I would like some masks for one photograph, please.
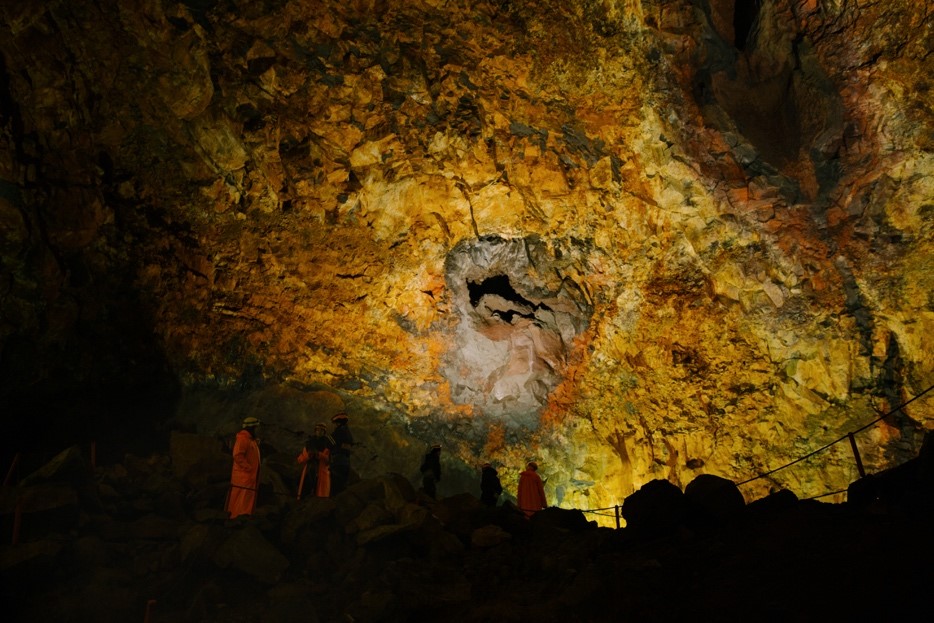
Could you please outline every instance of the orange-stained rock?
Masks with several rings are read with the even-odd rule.
[[[900,0],[866,6],[791,0],[760,3],[754,28],[734,19],[735,2],[711,2],[709,15],[689,2],[604,2],[573,10],[558,2],[473,3],[396,0],[378,3],[319,0],[239,12],[222,6],[196,13],[185,5],[106,8],[79,1],[50,13],[19,6],[0,10],[6,101],[0,120],[0,301],[4,391],[42,393],[61,379],[122,382],[138,357],[121,336],[151,340],[152,369],[167,369],[183,388],[179,413],[215,432],[223,431],[222,409],[195,402],[196,390],[265,387],[269,417],[295,432],[341,408],[356,413],[363,445],[354,468],[368,474],[403,470],[422,444],[442,439],[451,460],[473,466],[481,458],[519,466],[532,450],[543,460],[549,498],[566,505],[612,505],[657,477],[685,482],[696,475],[687,462],[737,480],[782,464],[878,416],[878,400],[910,399],[933,383],[931,293],[934,289],[932,115],[926,99],[929,77],[925,4]],[[863,457],[871,470],[907,457],[933,423],[931,394],[906,409],[908,419]],[[856,474],[844,447],[776,479],[803,497],[842,487]],[[765,493],[769,485],[759,481],[743,494]]]

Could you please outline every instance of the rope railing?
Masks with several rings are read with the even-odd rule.
[[[806,454],[778,467],[755,475],[735,484],[738,487],[769,476],[818,454],[847,438],[850,442],[861,478],[865,475],[855,441],[854,435],[868,429],[911,404],[934,389],[933,384],[920,393],[872,421]],[[572,510],[604,517],[615,517],[617,528],[620,528],[621,512],[621,504],[612,506],[592,509],[565,508],[557,506],[553,507],[565,510]],[[20,460],[20,453],[14,456],[3,483],[4,489],[12,483],[14,473]],[[810,500],[846,493],[846,489],[823,493],[803,499]],[[92,443],[90,460],[92,468],[96,466],[96,444]],[[273,488],[272,494],[279,496],[296,497],[292,493],[280,491]],[[230,488],[246,489],[259,493],[259,487],[253,488],[236,485],[229,483]],[[18,524],[14,528],[13,543],[17,542]],[[535,512],[542,509],[524,509],[516,507],[520,511],[531,510]]]
[[[576,510],[580,510],[583,512],[591,512],[604,511],[613,510],[617,507],[616,506],[612,506],[610,507],[591,509],[573,509]]]
[[[823,451],[844,440],[850,441],[853,452],[861,476],[865,475],[862,467],[862,463],[855,442],[854,435],[863,431],[886,419],[934,389],[934,384],[927,388],[909,400],[872,421],[828,443],[823,446],[781,466],[759,474],[737,483],[738,487],[768,476],[809,458]],[[834,493],[827,493],[817,497],[823,497]]]
[[[812,500],[839,494],[846,493],[848,489],[844,489],[840,490],[824,493],[806,498],[803,498],[803,500]]]
[[[586,513],[595,514],[593,515],[608,517],[616,517],[616,515],[614,514],[596,511],[582,510],[581,511],[581,512]]]
[[[807,459],[823,451],[844,440],[850,441],[856,463],[861,477],[865,475],[860,456],[856,447],[854,435],[871,427],[896,413],[934,389],[933,384],[920,393],[872,421],[854,430],[847,433],[823,446],[774,469],[761,473],[737,483],[737,487],[744,485],[759,479],[764,478]],[[620,504],[612,507],[593,509],[563,509],[567,510],[574,510],[600,516],[615,517],[619,528],[620,520]],[[802,500],[812,500],[839,494],[846,493],[848,489],[844,489],[824,493],[806,498]],[[614,510],[614,514],[600,512]]]

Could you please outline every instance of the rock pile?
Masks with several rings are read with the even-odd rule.
[[[122,463],[92,469],[79,447],[70,448],[34,473],[2,491],[2,533],[17,532],[18,543],[0,548],[0,579],[15,621],[195,621],[540,621],[797,620],[870,615],[897,619],[923,605],[934,539],[928,529],[934,510],[930,436],[921,457],[901,468],[872,478],[872,487],[857,483],[859,504],[832,505],[800,500],[786,490],[747,505],[733,482],[702,475],[682,491],[666,481],[652,481],[627,499],[621,510],[628,526],[619,530],[600,528],[579,510],[548,508],[528,520],[509,503],[488,509],[469,493],[432,501],[397,474],[358,480],[337,497],[295,499],[291,473],[277,473],[272,459],[264,465],[259,507],[253,516],[230,521],[222,510],[229,461],[218,441],[189,435],[174,435],[169,455],[126,456]]]

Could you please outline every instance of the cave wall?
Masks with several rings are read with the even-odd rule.
[[[181,2],[7,4],[0,8],[0,258],[0,365],[5,419],[37,421],[28,434],[75,420],[85,403],[84,428],[152,415],[126,401],[161,405],[161,418],[225,433],[248,404],[269,421],[295,430],[346,405],[364,443],[381,449],[357,469],[405,471],[428,443],[442,441],[448,466],[466,480],[483,459],[500,463],[508,486],[527,459],[538,459],[553,501],[584,508],[613,504],[649,479],[665,478],[682,485],[701,472],[741,479],[817,448],[925,390],[932,382],[932,129],[927,70],[933,23],[924,3],[817,0],[642,0],[554,2],[192,0]],[[858,438],[867,466],[873,470],[914,456],[922,431],[932,425],[930,394]],[[849,448],[839,444],[817,459],[745,488],[748,498],[782,485],[808,496],[843,487],[856,476]]]

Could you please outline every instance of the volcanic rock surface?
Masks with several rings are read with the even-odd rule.
[[[933,10],[927,2],[806,0],[584,0],[577,2],[429,0],[206,0],[103,3],[79,0],[0,5],[0,378],[5,458],[18,448],[112,438],[102,449],[121,457],[131,443],[165,443],[170,429],[229,435],[246,414],[266,421],[266,440],[290,452],[315,422],[346,409],[359,443],[353,468],[363,477],[413,472],[427,444],[444,444],[444,496],[465,491],[481,461],[494,461],[510,488],[527,460],[536,458],[553,503],[579,508],[611,507],[647,482],[664,478],[681,488],[701,473],[741,480],[800,457],[875,419],[934,385],[934,244],[934,129],[930,95]],[[872,472],[914,456],[924,431],[934,426],[932,393],[856,436],[865,467]],[[782,485],[805,497],[843,489],[858,476],[849,445],[840,442],[816,457],[742,488],[748,500]]]

